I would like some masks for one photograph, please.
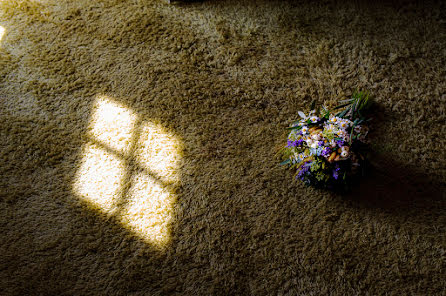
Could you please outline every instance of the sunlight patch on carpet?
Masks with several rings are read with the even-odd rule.
[[[5,28],[2,26],[0,26],[0,40],[1,42],[5,34]]]
[[[87,134],[89,141],[84,147],[81,164],[77,173],[73,186],[77,195],[92,207],[110,216],[114,216],[127,228],[152,245],[161,248],[167,244],[170,239],[169,230],[169,224],[172,218],[175,196],[170,188],[176,184],[179,180],[177,171],[181,157],[181,143],[178,138],[160,125],[152,122],[141,120],[134,111],[105,96],[99,96],[93,107],[92,116]]]
[[[178,181],[178,174],[176,174],[180,159],[178,151],[181,151],[180,141],[173,135],[161,126],[151,122],[148,122],[141,125],[141,134],[135,150],[135,158],[146,168],[155,174],[166,183],[172,183]]]
[[[93,109],[93,115],[89,129],[89,136],[122,153],[127,153],[129,152],[133,131],[134,133],[135,123],[137,118],[136,114],[127,108],[123,107],[103,96],[100,96]]]
[[[151,242],[151,244],[161,247],[169,241],[169,233],[168,224],[172,217],[173,204],[175,200],[175,196],[154,178],[144,173],[140,173],[133,176],[131,180],[132,185],[128,193],[128,201],[125,208],[122,212],[121,216],[121,220],[124,224],[137,233],[144,239]]]
[[[76,192],[86,200],[96,207],[101,209],[109,214],[113,214],[117,209],[116,207],[119,202],[120,195],[125,168],[124,162],[117,157],[109,153],[97,145],[89,143],[84,148],[83,155],[84,155],[75,184]]]

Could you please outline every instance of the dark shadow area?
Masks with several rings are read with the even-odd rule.
[[[398,88],[399,96],[390,98],[389,82],[407,79],[414,81],[420,76],[404,77],[404,64],[416,64],[411,53],[384,64],[383,72],[363,52],[383,50],[387,60],[389,47],[378,47],[372,43],[355,49],[348,46],[375,30],[367,26],[352,28],[352,34],[342,30],[342,24],[357,16],[345,6],[345,19],[316,14],[321,1],[313,10],[298,2],[280,2],[288,9],[272,18],[243,20],[256,24],[262,21],[276,24],[275,28],[253,29],[250,35],[238,27],[231,31],[231,17],[222,13],[220,24],[211,17],[219,13],[217,0],[179,6],[190,19],[187,23],[169,9],[143,2],[102,1],[97,3],[65,1],[67,7],[45,8],[50,16],[23,26],[23,20],[34,10],[14,8],[14,16],[2,23],[8,31],[1,44],[3,50],[10,50],[13,61],[1,61],[19,67],[1,71],[0,98],[13,100],[12,104],[0,103],[1,166],[0,285],[6,295],[300,295],[408,294],[413,293],[439,294],[444,290],[445,204],[444,187],[439,169],[430,177],[429,167],[421,165],[415,170],[409,159],[404,164],[393,157],[397,151],[381,151],[373,156],[374,171],[351,195],[342,197],[308,188],[290,181],[291,176],[277,164],[273,148],[283,142],[279,136],[286,124],[315,97],[318,101],[335,100],[359,87],[372,89],[377,95],[380,110],[396,116],[387,123],[376,122],[375,129],[384,133],[393,131],[390,123],[402,122],[414,101],[408,86]],[[83,146],[91,140],[88,136],[92,107],[98,95],[107,95],[136,114],[140,121],[156,122],[180,137],[184,146],[172,219],[169,225],[171,239],[165,249],[160,250],[126,228],[119,219],[87,204],[72,189],[82,160]],[[101,145],[103,149],[126,160],[124,165],[164,183],[162,178],[112,148]],[[410,28],[395,27],[395,32],[384,36],[382,40],[403,36],[406,43]],[[32,97],[31,111],[13,107],[23,97]],[[259,7],[270,7],[271,0],[243,4],[252,11]],[[124,207],[132,178],[126,175],[122,202]],[[427,97],[435,91],[422,84],[413,84]],[[435,63],[426,52],[421,65]],[[433,107],[426,107],[426,114],[436,114]],[[375,134],[378,143],[389,139]],[[20,44],[21,51],[14,52],[13,44]],[[213,9],[208,17],[202,7]],[[405,105],[393,110],[400,99]],[[345,53],[359,51],[350,59]],[[239,59],[231,60],[231,54],[240,54]],[[392,66],[401,70],[392,75]],[[336,27],[331,26],[334,19],[339,19]],[[334,61],[345,57],[337,67]],[[432,123],[426,115],[426,126]],[[431,76],[440,75],[432,69]]]
[[[445,184],[434,179],[430,176],[422,171],[401,163],[396,162],[390,155],[385,155],[374,154],[372,157],[373,163],[370,169],[369,175],[362,180],[360,186],[358,186],[349,194],[348,199],[353,202],[375,211],[383,211],[393,215],[400,215],[413,222],[418,221],[427,225],[445,227],[446,223],[443,213],[445,204]]]

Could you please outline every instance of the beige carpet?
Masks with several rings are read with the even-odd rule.
[[[0,295],[446,295],[446,152],[445,110],[446,104],[446,6],[439,4],[416,4],[406,1],[344,1],[340,3],[325,1],[205,1],[170,5],[160,0],[0,0]],[[279,166],[275,153],[285,141],[287,125],[297,117],[297,110],[307,110],[312,99],[332,106],[358,89],[371,91],[377,101],[371,133],[374,169],[373,174],[347,197],[308,188],[292,180],[292,173]]]

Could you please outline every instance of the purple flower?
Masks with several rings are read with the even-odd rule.
[[[325,156],[323,157],[330,155],[332,151],[331,150],[329,147],[325,147],[327,148],[324,148],[322,152],[322,156]]]
[[[337,180],[339,176],[338,172],[334,171],[333,173],[333,177],[336,181]]]
[[[324,146],[324,141],[319,141],[318,144],[320,147]]]
[[[287,147],[294,147],[299,146],[305,141],[302,139],[300,139],[295,141],[289,140],[287,142]]]
[[[310,168],[309,162],[310,163],[312,162],[309,161],[305,162],[302,166],[302,167],[298,173],[299,174],[295,177],[300,179],[303,180],[305,175],[309,170]]]
[[[344,146],[345,142],[343,140],[339,140],[337,141],[336,141],[338,146],[340,147]]]
[[[339,175],[340,167],[337,165],[333,171],[333,177],[336,181],[339,177]]]

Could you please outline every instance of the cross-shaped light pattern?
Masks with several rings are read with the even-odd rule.
[[[134,112],[105,96],[99,96],[93,108],[93,115],[88,128],[89,143],[84,146],[83,153],[83,160],[77,173],[73,187],[76,193],[93,207],[108,215],[116,217],[125,226],[153,245],[161,248],[166,245],[169,240],[169,234],[168,225],[172,217],[173,205],[175,197],[170,189],[179,181],[177,171],[181,155],[181,143],[176,137],[161,126],[152,122],[144,121]]]

